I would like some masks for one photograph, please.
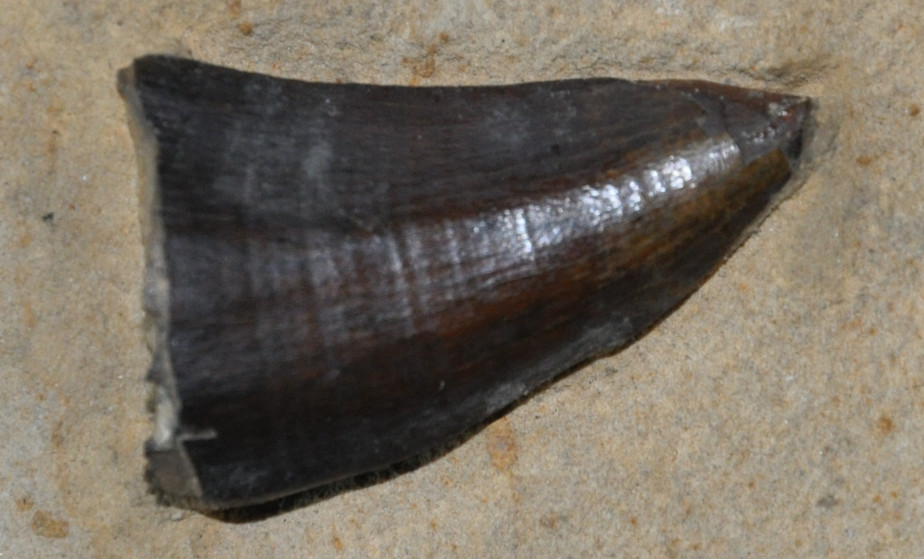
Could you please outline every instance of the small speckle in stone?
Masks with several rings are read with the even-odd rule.
[[[839,504],[839,500],[833,495],[829,494],[819,499],[815,505],[821,508],[830,509],[834,507]]]

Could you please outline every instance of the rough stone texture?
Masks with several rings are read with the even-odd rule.
[[[358,557],[773,556],[924,556],[924,190],[924,114],[924,13],[915,1],[844,0],[837,3],[726,1],[708,7],[675,1],[411,1],[400,6],[284,0],[208,2],[0,0],[0,403],[0,554],[4,557]],[[818,129],[802,179],[804,184],[695,296],[650,334],[620,354],[596,362],[543,391],[450,453],[411,473],[249,523],[233,523],[157,504],[142,482],[142,443],[150,431],[140,297],[142,266],[135,157],[114,75],[136,56],[153,52],[181,54],[234,67],[305,79],[408,84],[481,84],[570,77],[699,78],[795,92],[816,98]]]

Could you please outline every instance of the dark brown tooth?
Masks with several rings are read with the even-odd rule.
[[[145,295],[153,357],[150,375],[156,386],[156,432],[147,445],[149,479],[156,490],[188,506],[210,510],[254,504],[397,463],[452,440],[561,373],[631,342],[696,289],[774,204],[799,157],[808,99],[700,82],[629,82],[612,78],[484,87],[417,88],[291,81],[162,56],[148,56],[119,72],[119,87],[127,102],[143,176],[142,217],[147,259]]]

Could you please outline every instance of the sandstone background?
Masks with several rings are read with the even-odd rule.
[[[0,557],[200,557],[924,557],[924,156],[924,11],[917,0],[802,2],[640,0],[329,2],[284,0],[184,2],[145,0],[0,0]],[[816,98],[817,131],[797,191],[700,291],[649,335],[617,355],[595,362],[538,394],[451,453],[411,473],[254,521],[235,523],[157,504],[142,482],[142,444],[150,430],[144,378],[149,359],[141,329],[142,248],[138,224],[138,174],[124,108],[115,88],[115,73],[137,56],[154,52],[178,54],[243,69],[303,79],[425,85],[502,83],[571,77],[694,78],[788,91]]]

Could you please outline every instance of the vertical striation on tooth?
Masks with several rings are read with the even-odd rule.
[[[625,346],[691,294],[778,201],[799,157],[810,102],[803,98],[700,82],[631,82],[615,79],[572,80],[503,86],[418,88],[297,82],[163,56],[148,56],[119,72],[119,87],[127,103],[142,176],[142,221],[146,251],[145,307],[148,313],[156,426],[146,448],[149,480],[155,489],[176,502],[204,510],[250,505],[393,464],[450,442],[546,382],[584,362]]]

